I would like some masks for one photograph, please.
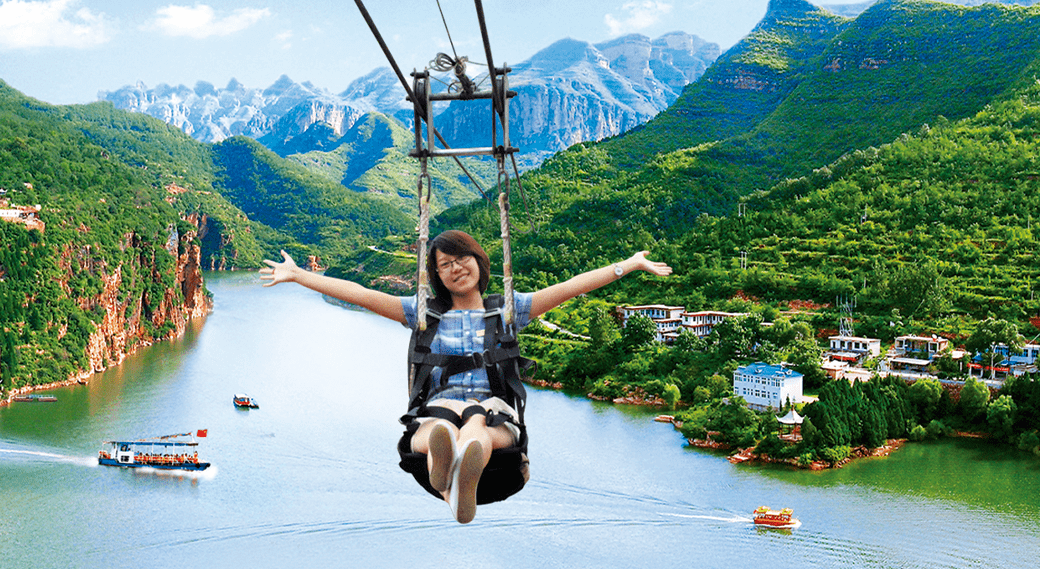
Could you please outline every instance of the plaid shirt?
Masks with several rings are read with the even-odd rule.
[[[483,310],[451,310],[443,314],[435,336],[431,344],[431,353],[451,355],[466,355],[483,351],[485,327]],[[433,369],[433,388],[428,400],[439,398],[462,400],[474,399],[481,401],[492,396],[486,369],[479,368],[451,376],[444,385],[440,380],[441,369]],[[518,331],[529,323],[533,293],[518,293],[514,294],[515,311],[514,315]],[[401,299],[408,327],[415,331],[417,324],[417,297],[412,296]]]

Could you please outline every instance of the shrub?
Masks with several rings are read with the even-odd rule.
[[[926,428],[926,433],[929,438],[938,438],[946,435],[949,429],[939,420],[936,419],[929,422]]]
[[[823,458],[832,464],[836,464],[848,458],[851,454],[851,448],[847,446],[842,445],[840,446],[830,447],[823,449]]]
[[[911,431],[910,430],[909,439],[916,442],[922,441],[926,438],[928,434],[926,428],[920,425],[915,425]]]

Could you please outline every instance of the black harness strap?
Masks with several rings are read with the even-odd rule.
[[[409,348],[409,410],[400,420],[407,428],[398,445],[402,469],[412,474],[427,491],[441,499],[441,494],[429,485],[426,455],[411,451],[411,438],[419,427],[419,417],[433,417],[447,420],[461,428],[469,418],[479,414],[485,416],[487,426],[496,426],[512,422],[520,432],[515,447],[494,450],[479,483],[477,500],[479,504],[503,500],[522,489],[528,479],[527,434],[523,419],[527,394],[521,380],[521,373],[534,373],[534,361],[521,357],[514,325],[505,326],[502,316],[503,297],[491,294],[484,301],[484,351],[466,356],[450,356],[432,353],[430,348],[439,326],[441,315],[451,307],[431,300],[426,330],[413,332]],[[453,375],[480,368],[486,369],[493,396],[500,398],[518,412],[515,418],[505,413],[489,411],[478,405],[467,407],[461,416],[450,409],[426,406],[433,390],[432,377],[435,368],[440,368],[441,382]]]

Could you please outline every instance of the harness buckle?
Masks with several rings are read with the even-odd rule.
[[[475,368],[473,369],[483,368],[488,366],[491,362],[491,356],[489,351],[485,350],[484,352],[473,352],[471,355]]]

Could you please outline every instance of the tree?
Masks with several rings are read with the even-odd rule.
[[[916,380],[910,387],[910,399],[917,408],[918,415],[922,423],[926,423],[935,417],[935,412],[943,392],[942,386],[938,380],[934,378],[927,377]]]
[[[675,384],[669,384],[664,387],[662,394],[662,397],[670,408],[674,409],[680,398],[680,390]]]
[[[1001,395],[990,404],[986,414],[990,429],[991,434],[996,437],[1002,439],[1009,439],[1012,435],[1012,427],[1014,423],[1017,408],[1011,396],[1005,395]]]
[[[594,345],[603,346],[607,346],[615,342],[620,339],[621,334],[614,318],[603,309],[597,309],[590,324],[590,335]]]
[[[988,354],[991,364],[996,353],[995,346],[1002,345],[1007,347],[1010,355],[1020,352],[1026,340],[1020,333],[1016,325],[1008,320],[989,318],[981,322],[965,343],[966,349],[974,354]]]
[[[639,348],[651,344],[655,341],[657,329],[656,325],[652,319],[641,315],[637,315],[628,319],[627,323],[621,333],[621,340],[627,351],[634,351]]]
[[[790,363],[793,369],[802,374],[805,387],[812,388],[817,388],[826,383],[827,377],[821,366],[823,352],[816,340],[809,338],[793,340],[790,345],[785,360]]]
[[[703,351],[705,344],[704,340],[699,337],[689,328],[683,327],[674,343],[673,348],[679,352],[688,353],[695,353]]]
[[[722,443],[730,444],[737,447],[744,447],[751,446],[755,443],[760,423],[759,417],[752,411],[746,407],[746,402],[740,396],[732,398],[728,403],[721,403],[716,406],[708,425],[709,429],[720,433],[717,440]]]
[[[961,413],[967,421],[973,421],[985,412],[987,404],[989,403],[990,392],[987,386],[983,383],[979,381],[973,376],[969,376],[961,391],[959,405]]]
[[[759,330],[761,326],[761,314],[749,314],[745,316],[736,316],[727,318],[713,328],[709,340],[711,350],[719,361],[734,359],[745,359],[752,355],[759,338]]]

